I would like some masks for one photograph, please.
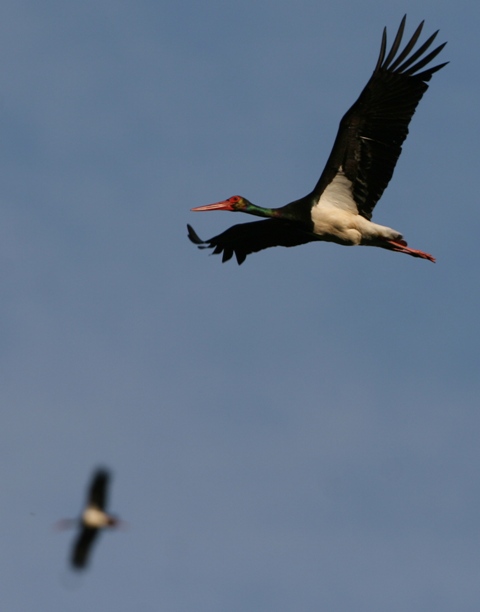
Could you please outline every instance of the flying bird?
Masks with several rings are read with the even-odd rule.
[[[68,520],[61,521],[61,526],[66,527],[73,523],[79,524],[80,530],[78,535],[74,542],[72,549],[70,562],[73,569],[78,570],[82,570],[87,567],[92,546],[97,538],[100,530],[107,528],[112,528],[120,525],[121,521],[116,517],[106,512],[107,498],[108,489],[110,478],[110,473],[104,469],[99,469],[95,471],[88,489],[87,500],[85,508],[79,520]]]
[[[189,239],[200,248],[213,248],[213,254],[223,254],[222,261],[227,262],[235,254],[238,264],[242,264],[248,255],[275,246],[291,247],[315,241],[327,241],[349,246],[354,245],[375,246],[435,262],[435,257],[425,252],[410,248],[399,231],[371,222],[372,211],[389,183],[408,131],[408,126],[433,74],[445,66],[448,62],[425,68],[441,51],[446,42],[427,53],[437,35],[438,30],[414,51],[424,25],[422,21],[407,44],[400,50],[406,19],[404,15],[388,55],[386,29],[384,28],[379,56],[373,73],[358,99],[342,118],[332,150],[318,182],[309,194],[280,208],[263,208],[238,195],[217,203],[196,207],[192,211],[221,210],[246,213],[266,219],[232,226],[224,232],[205,241],[201,240],[191,226],[187,225]]]

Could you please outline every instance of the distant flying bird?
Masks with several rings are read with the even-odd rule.
[[[61,526],[67,526],[73,523],[80,523],[80,531],[73,545],[71,557],[71,565],[76,570],[83,570],[88,564],[91,548],[98,535],[99,530],[118,526],[121,522],[118,518],[107,513],[105,509],[107,502],[107,493],[110,477],[110,473],[104,469],[99,469],[94,473],[89,487],[86,506],[79,521],[73,521],[69,520],[61,521]]]
[[[417,50],[413,51],[423,27],[423,20],[403,50],[399,51],[405,27],[406,16],[404,16],[390,51],[386,57],[386,27],[383,32],[380,54],[373,74],[357,100],[342,118],[333,148],[318,182],[310,194],[279,208],[262,208],[237,195],[216,204],[196,207],[193,211],[223,210],[247,213],[268,219],[233,226],[224,232],[206,241],[201,240],[191,226],[187,226],[189,239],[200,248],[213,248],[214,255],[223,253],[222,262],[228,261],[235,253],[238,264],[242,263],[249,254],[275,246],[290,247],[314,241],[327,241],[345,245],[360,245],[375,246],[435,262],[434,257],[428,253],[410,248],[398,231],[371,222],[372,212],[390,180],[407,134],[410,121],[432,75],[449,62],[442,63],[419,72],[438,55],[446,43],[425,54],[438,34],[438,29]]]

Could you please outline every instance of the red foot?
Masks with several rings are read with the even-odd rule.
[[[435,258],[431,255],[425,252],[415,249],[409,248],[404,240],[396,240],[398,241],[390,240],[385,241],[390,245],[391,250],[411,255],[411,256],[426,259],[430,261],[435,263]]]

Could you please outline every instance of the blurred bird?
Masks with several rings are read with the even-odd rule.
[[[58,527],[65,528],[75,525],[80,525],[80,531],[73,545],[70,561],[72,568],[76,570],[82,570],[86,568],[88,564],[92,546],[96,539],[100,530],[108,528],[118,527],[122,522],[120,519],[106,512],[105,508],[107,504],[107,495],[110,478],[110,473],[105,469],[97,469],[93,475],[88,491],[86,505],[80,519],[69,519],[63,520],[58,523]]]

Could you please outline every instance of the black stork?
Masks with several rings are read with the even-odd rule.
[[[107,502],[107,495],[109,483],[111,475],[106,469],[97,469],[93,475],[88,490],[86,506],[79,521],[71,521],[67,520],[61,522],[63,526],[67,526],[72,522],[79,522],[80,526],[80,531],[73,545],[70,560],[72,568],[76,570],[82,570],[87,567],[92,546],[98,536],[99,530],[107,528],[112,528],[120,525],[121,521],[116,517],[107,513],[105,509]]]
[[[235,253],[238,264],[242,264],[249,254],[274,246],[290,247],[314,241],[329,241],[344,245],[363,245],[379,247],[436,262],[432,255],[409,247],[399,231],[371,222],[372,212],[391,178],[408,132],[408,126],[433,74],[445,66],[448,62],[421,70],[437,56],[446,44],[442,44],[426,54],[439,31],[434,32],[423,44],[413,51],[423,27],[423,20],[401,52],[400,50],[406,19],[404,15],[390,51],[386,57],[386,28],[384,28],[378,61],[371,77],[357,100],[342,118],[333,148],[318,182],[309,194],[280,208],[262,208],[237,195],[221,202],[197,207],[191,211],[221,210],[247,213],[268,219],[233,226],[224,232],[206,241],[201,240],[191,226],[187,225],[189,239],[200,248],[213,248],[213,254],[223,254],[222,261],[227,262]]]

